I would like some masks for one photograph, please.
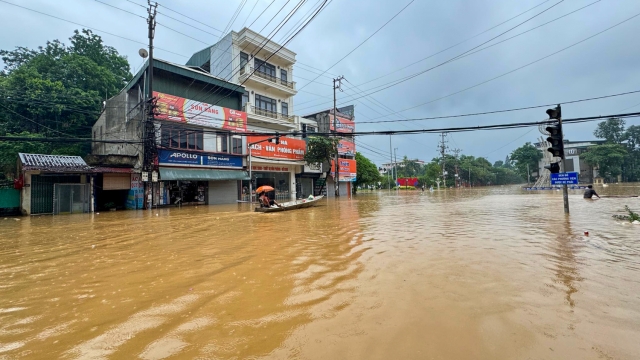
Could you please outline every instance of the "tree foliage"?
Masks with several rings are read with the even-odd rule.
[[[585,162],[591,166],[598,167],[600,176],[606,179],[616,178],[617,176],[622,174],[622,166],[624,162],[627,151],[624,146],[617,144],[604,144],[591,147],[588,150],[582,157]]]
[[[619,144],[624,140],[625,136],[625,120],[617,118],[610,118],[605,121],[598,124],[594,134],[597,138],[605,139],[608,143]]]
[[[357,151],[355,157],[357,165],[357,175],[354,189],[356,189],[360,186],[373,185],[377,185],[378,182],[382,180],[379,172],[377,166],[367,158]]]
[[[92,126],[100,114],[105,97],[115,96],[132,77],[127,59],[123,56],[119,55],[115,48],[105,45],[100,36],[94,34],[89,30],[75,31],[68,46],[57,40],[50,41],[37,49],[18,47],[13,50],[0,50],[0,55],[5,65],[0,75],[0,135],[11,134],[35,134],[46,137],[75,137],[90,138]],[[69,146],[65,144],[54,144],[46,147],[47,152],[65,153],[69,155],[84,155],[90,151],[90,143],[86,142],[81,146]],[[15,153],[0,155],[4,158],[15,157]]]
[[[539,162],[543,157],[542,153],[534,146],[529,142],[527,142],[522,146],[516,149],[512,152],[510,156],[510,160],[519,176],[524,179],[527,179],[528,173],[529,172],[537,171]]]
[[[304,159],[306,163],[311,164],[322,163],[320,164],[330,163],[335,157],[337,153],[337,146],[340,140],[339,138],[333,137],[312,136],[307,139],[307,151],[305,154]]]
[[[18,153],[48,153],[50,150],[50,145],[46,143],[37,141],[0,141],[0,179],[6,175],[15,175],[15,173],[17,166]],[[7,134],[4,136],[17,137],[28,137],[36,139],[44,137],[39,134],[33,134],[26,132],[13,134]]]

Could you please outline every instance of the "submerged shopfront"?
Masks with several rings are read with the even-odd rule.
[[[245,169],[244,138],[231,132],[246,132],[246,113],[239,111],[162,93],[156,93],[158,108],[155,118],[158,122],[159,132],[158,165],[159,181],[152,180],[153,205],[226,204],[235,203],[238,198],[240,181],[250,179]]]
[[[288,137],[280,137],[280,143],[276,144],[272,142],[267,141],[252,145],[250,150],[251,164],[251,176],[253,183],[252,189],[265,185],[272,186],[275,190],[267,195],[279,201],[287,201],[302,197],[302,194],[297,191],[296,174],[301,173],[304,165],[304,155],[306,151],[306,141]],[[259,142],[269,138],[265,136],[248,136],[247,140],[249,144]],[[247,201],[249,199],[248,190],[249,181],[243,181],[243,200]]]

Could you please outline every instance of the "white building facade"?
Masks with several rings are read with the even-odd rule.
[[[233,31],[222,38],[215,44],[193,55],[186,65],[197,66],[215,76],[233,83],[242,84],[245,90],[242,100],[242,109],[247,115],[247,132],[268,133],[278,132],[283,135],[279,145],[267,142],[251,146],[251,174],[253,190],[258,186],[267,185],[275,188],[275,199],[280,200],[287,200],[304,197],[313,194],[313,185],[302,186],[300,179],[318,176],[322,170],[305,168],[303,158],[306,151],[306,143],[299,134],[304,128],[309,133],[317,131],[317,123],[294,115],[294,97],[297,93],[296,86],[293,76],[296,53],[247,28],[237,32]],[[259,136],[247,136],[247,144],[257,142],[266,138]],[[248,200],[248,182],[242,182],[243,196]]]

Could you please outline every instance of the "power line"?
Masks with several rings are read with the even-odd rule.
[[[627,22],[639,16],[640,16],[640,12],[634,15],[586,38],[561,49],[545,56],[502,74],[479,83],[456,92],[444,96],[401,111],[402,112],[417,107],[429,104],[458,94],[495,80],[542,61],[576,46]],[[399,84],[400,82],[396,83],[374,91],[370,92],[369,95]]]
[[[416,0],[412,0],[398,12],[390,19],[386,22],[373,33],[353,49],[332,65],[315,78],[313,81],[317,80],[324,73],[332,68],[343,60],[359,48],[370,39],[380,31],[388,24],[404,11],[408,7]],[[300,90],[305,88],[309,83],[308,83],[298,89]]]
[[[223,33],[222,31],[208,24],[202,22],[189,16],[172,9],[167,7],[163,5],[161,5],[161,7],[177,14],[195,22],[210,28],[217,31],[221,33]],[[126,0],[128,1],[130,0]]]
[[[53,15],[19,5],[4,0],[0,0],[0,2],[4,3],[27,10],[46,16],[59,20],[63,21],[88,29],[115,37],[132,42],[144,45],[148,45],[146,43],[115,34],[107,31],[98,29],[90,26],[85,25]],[[179,56],[184,57],[188,57],[184,55],[165,49],[157,47],[154,47],[154,49],[163,51]]]
[[[603,99],[627,95],[631,94],[640,93],[640,90],[633,91],[588,98],[576,100],[557,102],[546,104],[515,108],[482,112],[452,115],[419,118],[399,119],[375,121],[358,121],[358,124],[368,124],[387,123],[391,122],[394,123],[398,122],[415,121],[433,120],[455,118],[485,115],[519,111],[548,107],[557,105],[558,103],[565,104],[570,104]]]
[[[385,84],[373,87],[367,90],[372,94],[400,84],[409,80],[413,79],[418,76],[447,64],[488,49],[507,41],[523,35],[534,30],[549,24],[569,15],[593,5],[601,0],[596,1],[538,26],[482,48],[477,48],[516,28],[550,9],[548,8],[495,37],[456,56],[446,61],[432,67],[393,81],[388,84]],[[471,38],[464,41],[421,60],[413,63],[401,69],[400,70],[427,59],[447,50],[471,39]],[[361,85],[366,84],[391,74],[395,72],[392,72],[385,75],[361,84]],[[402,112],[421,106],[428,104],[429,103],[424,103],[398,112]],[[552,7],[557,5],[560,3],[555,3]],[[349,101],[356,100],[354,99],[349,99]],[[316,105],[305,107],[308,108]]]
[[[323,4],[318,9],[310,18],[307,22],[302,25],[289,39],[274,52],[268,57],[263,61],[267,61],[281,50],[287,44],[294,38],[312,22],[315,17],[326,7],[327,1],[333,1],[331,0],[324,0]],[[243,82],[237,85],[234,89],[234,91],[244,84],[257,70],[256,67]],[[230,94],[216,101],[216,103],[212,105],[213,106],[217,105],[220,101],[230,96]],[[200,114],[208,110],[211,106],[210,106],[202,110]]]

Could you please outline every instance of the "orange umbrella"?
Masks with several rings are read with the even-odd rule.
[[[276,190],[273,187],[266,185],[262,186],[260,186],[257,190],[256,188],[256,193],[268,192]]]

